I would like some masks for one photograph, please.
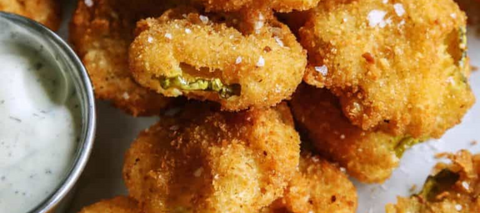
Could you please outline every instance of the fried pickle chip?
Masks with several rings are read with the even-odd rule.
[[[247,7],[253,8],[264,7],[270,8],[278,12],[290,12],[294,10],[301,11],[310,9],[316,6],[320,0],[263,0],[259,1],[251,0],[199,0],[202,1],[208,11],[237,11],[243,9]]]
[[[128,65],[128,48],[134,37],[135,24],[139,20],[145,17],[161,15],[164,11],[174,5],[181,4],[186,1],[162,1],[162,3],[154,3],[154,0],[128,1],[130,0],[94,0],[88,5],[85,3],[89,1],[78,1],[78,5],[72,19],[70,30],[70,40],[79,56],[85,65],[92,81],[95,91],[96,98],[112,101],[111,102],[117,107],[133,115],[156,115],[172,101],[170,99],[156,93],[140,86],[133,80]]]
[[[139,209],[138,203],[133,199],[128,197],[123,196],[119,196],[108,200],[104,200],[91,205],[82,209],[79,213],[142,213]]]
[[[59,28],[60,22],[60,8],[58,0],[0,0],[0,11],[12,13],[27,17],[36,21],[55,31]]]
[[[130,67],[136,80],[142,85],[152,89],[168,97],[174,97],[183,95],[189,98],[219,102],[224,110],[235,111],[246,109],[252,107],[267,107],[272,106],[290,97],[302,79],[306,63],[306,53],[286,26],[275,20],[266,20],[265,26],[254,27],[255,32],[245,35],[241,31],[234,28],[236,19],[224,23],[211,16],[205,16],[195,13],[179,16],[168,12],[158,19],[147,19],[138,24],[140,33],[130,47]]]
[[[300,159],[299,170],[290,182],[283,198],[278,200],[262,213],[309,213],[316,212],[355,213],[357,206],[357,193],[355,187],[345,174],[337,167],[325,160],[310,154],[303,154]]]
[[[455,154],[449,154],[445,155],[452,161],[452,164],[439,163],[434,169],[434,174],[428,177],[421,192],[408,198],[398,197],[398,204],[388,204],[386,207],[386,213],[460,213],[464,212],[467,213],[480,212],[480,155],[476,155],[472,156],[467,150],[462,150]]]
[[[356,126],[352,125],[342,112],[338,98],[325,89],[320,89],[306,85],[301,85],[295,93],[291,103],[292,110],[295,118],[301,127],[305,129],[307,136],[312,142],[317,150],[323,155],[338,163],[347,170],[350,175],[365,183],[376,183],[385,181],[399,164],[399,160],[405,150],[417,143],[426,139],[425,137],[416,139],[408,136],[396,136],[380,131],[366,131]]]
[[[139,200],[146,213],[163,212],[229,212],[257,212],[262,208],[267,206],[280,197],[294,173],[299,161],[299,137],[293,126],[293,119],[286,104],[281,104],[275,108],[260,110],[256,109],[235,113],[207,109],[205,105],[193,105],[187,108],[180,114],[173,117],[162,117],[160,122],[140,134],[127,153],[124,168],[124,179],[131,196]]]
[[[382,0],[347,1],[326,0],[321,2],[311,15],[305,26],[300,31],[301,41],[309,55],[309,63],[304,80],[309,84],[321,88],[327,88],[340,98],[342,109],[351,122],[365,130],[377,129],[379,128],[397,135],[409,135],[416,137],[427,135],[438,139],[446,130],[459,123],[466,112],[475,101],[467,79],[470,69],[466,54],[465,15],[452,0],[402,0],[386,2]]]

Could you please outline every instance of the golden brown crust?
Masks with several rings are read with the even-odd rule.
[[[133,115],[154,115],[159,114],[160,110],[168,106],[171,100],[138,85],[132,78],[128,66],[128,47],[133,40],[134,36],[134,31],[136,22],[145,16],[156,16],[161,15],[164,10],[169,7],[170,0],[160,4],[151,4],[153,0],[130,1],[124,0],[93,0],[92,5],[87,6],[84,1],[79,1],[77,8],[73,16],[70,28],[70,40],[86,67],[92,81],[95,90],[95,94],[97,98],[111,101],[116,107],[120,108]]]
[[[82,209],[79,213],[142,213],[139,209],[138,203],[133,199],[128,197],[123,196],[119,196],[108,200],[103,200],[91,205],[86,207]]]
[[[293,120],[288,108],[284,103],[273,109],[253,110],[237,113],[220,112],[209,109],[204,105],[192,105],[184,110],[181,114],[174,117],[162,117],[160,122],[141,133],[127,153],[124,168],[124,179],[132,197],[139,200],[147,213],[160,212],[168,212],[194,209],[198,212],[255,212],[268,205],[281,196],[288,182],[292,178],[299,159],[299,137],[293,127]]]
[[[224,110],[233,111],[243,110],[252,107],[269,107],[289,98],[302,79],[306,63],[306,54],[294,36],[286,26],[273,19],[265,18],[265,26],[253,27],[253,33],[244,32],[250,29],[247,25],[234,28],[235,20],[223,22],[217,22],[215,16],[203,16],[197,13],[186,13],[185,18],[172,12],[168,12],[158,19],[148,19],[139,23],[140,33],[132,44],[130,50],[130,67],[136,80],[142,85],[152,89],[168,97],[174,97],[183,95],[189,98],[219,102]],[[166,80],[181,77],[188,82],[209,81],[218,80],[223,87],[236,87],[237,93],[233,92],[225,97],[225,91],[211,87],[199,89],[188,89],[194,86],[183,87],[167,85]],[[173,15],[180,18],[171,18]],[[195,87],[201,87],[196,83]]]
[[[479,195],[480,189],[480,155],[476,155],[472,156],[467,150],[462,150],[455,154],[444,154],[453,162],[450,164],[440,163],[435,166],[432,176],[427,181],[422,192],[409,198],[399,197],[397,204],[388,204],[386,207],[386,213],[467,213],[480,212],[480,199]],[[436,176],[438,178],[441,172],[449,175],[444,175],[443,179],[448,181],[443,181],[437,180],[435,183],[432,178]],[[431,184],[436,184],[435,186]]]
[[[200,0],[205,5],[207,10],[212,11],[237,11],[248,7],[257,9],[259,7],[267,7],[272,9],[278,12],[292,12],[293,10],[302,11],[307,10],[313,8],[317,5],[320,0],[260,0],[262,1],[254,0]]]
[[[439,138],[446,130],[459,123],[464,114],[472,106],[474,99],[466,78],[470,69],[465,54],[465,42],[462,30],[465,26],[465,15],[452,0],[431,1],[427,0],[402,0],[385,3],[381,0],[349,1],[324,0],[313,11],[307,24],[300,31],[302,43],[309,53],[309,62],[304,80],[309,84],[330,89],[341,101],[342,109],[351,122],[366,130],[379,128],[397,135],[407,134],[416,137],[426,135]]]
[[[44,25],[54,31],[58,29],[60,24],[60,6],[58,0],[0,0],[0,11],[3,11],[13,13],[27,17],[36,21]]]
[[[342,113],[338,99],[326,89],[320,89],[305,85],[301,85],[295,93],[291,103],[293,113],[300,126],[306,130],[308,138],[312,141],[317,150],[329,158],[337,162],[343,167],[345,167],[349,174],[361,181],[367,183],[382,182],[387,179],[398,165],[399,159],[395,151],[396,146],[403,137],[396,137],[380,131],[365,131],[358,127],[351,124],[347,118]]]
[[[301,154],[299,169],[293,179],[291,180],[283,198],[278,200],[262,213],[301,213],[324,212],[347,213],[355,213],[357,206],[357,193],[355,187],[345,174],[337,167],[325,160],[310,154]]]

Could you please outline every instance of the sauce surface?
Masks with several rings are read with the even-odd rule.
[[[72,85],[63,75],[57,66],[49,60],[43,47],[35,48],[5,40],[0,40],[0,212],[19,213],[27,212],[35,207],[51,195],[62,183],[72,166],[78,143],[81,124],[81,111],[78,98]]]

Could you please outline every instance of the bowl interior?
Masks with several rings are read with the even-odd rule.
[[[79,126],[76,150],[71,160],[70,168],[66,170],[65,177],[59,183],[57,187],[36,207],[28,212],[47,212],[56,206],[66,195],[70,191],[82,172],[86,164],[92,149],[96,124],[95,104],[92,86],[90,80],[86,71],[80,60],[67,44],[57,35],[42,25],[32,20],[19,16],[7,13],[0,12],[0,34],[2,38],[7,38],[14,43],[23,42],[20,44],[35,49],[40,49],[44,52],[43,57],[57,67],[63,80],[65,91],[62,91],[66,98],[76,97],[81,116],[78,116]]]

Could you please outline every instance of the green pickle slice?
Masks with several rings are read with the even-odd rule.
[[[220,79],[216,78],[210,80],[202,79],[196,79],[189,81],[184,78],[185,77],[179,76],[172,77],[160,77],[160,84],[163,89],[169,89],[174,88],[187,91],[208,91],[217,92],[222,99],[227,99],[233,96],[239,96],[241,92],[241,86],[238,84],[226,85],[222,83]]]
[[[459,174],[455,173],[448,169],[444,169],[437,174],[432,176],[432,175],[428,177],[421,192],[412,196],[418,196],[427,199],[427,201],[431,202],[438,201],[437,196],[442,193],[442,192],[447,191],[459,180],[460,176]]]

